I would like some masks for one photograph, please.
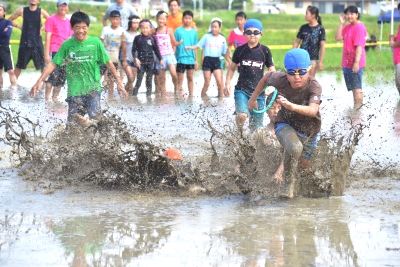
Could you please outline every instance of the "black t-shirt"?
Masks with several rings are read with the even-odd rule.
[[[318,60],[319,58],[320,42],[326,40],[326,37],[325,30],[322,25],[318,24],[318,25],[314,27],[310,27],[309,24],[306,24],[301,26],[297,35],[297,38],[301,39],[302,41],[300,48],[304,49],[304,50],[308,51],[311,60]]]
[[[320,85],[314,77],[310,76],[302,89],[293,89],[290,84],[284,72],[272,72],[267,81],[267,84],[276,88],[279,94],[286,98],[289,101],[295,104],[307,106],[311,103],[321,104],[321,99],[322,89]],[[316,135],[321,130],[321,117],[319,111],[316,117],[310,117],[288,110],[282,106],[280,111],[279,111],[275,120],[275,124],[280,123],[286,123],[292,126],[297,131],[311,137]]]
[[[37,8],[35,11],[30,11],[29,7],[23,7],[23,23],[21,35],[20,40],[20,47],[43,47],[41,35],[41,8]]]
[[[274,66],[271,52],[269,48],[259,43],[256,47],[250,48],[247,44],[237,47],[233,55],[232,60],[236,64],[240,64],[238,81],[235,89],[242,90],[247,93],[251,95],[264,74],[264,67],[268,68]]]
[[[135,36],[132,47],[132,54],[134,58],[138,58],[141,62],[142,63],[146,64],[147,63],[151,63],[155,62],[154,57],[154,53],[161,62],[162,57],[159,51],[159,50],[155,37],[152,35],[145,36],[141,34],[136,36]]]

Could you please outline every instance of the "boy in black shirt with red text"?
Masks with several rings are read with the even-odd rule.
[[[274,65],[271,52],[268,47],[260,44],[259,41],[262,35],[263,28],[261,22],[256,19],[248,19],[244,26],[244,33],[247,40],[247,44],[237,47],[233,55],[231,64],[226,77],[226,82],[224,92],[225,96],[229,96],[231,93],[230,81],[236,69],[238,64],[240,64],[239,75],[238,81],[235,87],[234,96],[235,100],[236,122],[238,128],[241,134],[243,133],[243,126],[249,116],[250,118],[249,124],[251,131],[253,131],[263,127],[263,118],[264,114],[256,114],[249,110],[247,106],[248,102],[258,83],[264,75],[264,67],[267,67],[269,71],[275,71]],[[266,101],[266,97],[263,92],[257,99],[258,109],[264,109]]]

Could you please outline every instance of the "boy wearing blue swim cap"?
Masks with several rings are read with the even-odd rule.
[[[263,76],[265,66],[270,71],[275,71],[274,65],[271,52],[269,48],[259,43],[259,39],[261,38],[263,28],[261,22],[256,19],[248,19],[244,25],[244,34],[247,40],[247,43],[237,47],[233,55],[231,64],[226,76],[226,82],[224,92],[224,96],[229,96],[231,93],[230,81],[238,65],[240,64],[238,81],[235,87],[234,94],[235,101],[236,121],[237,127],[242,135],[244,125],[248,117],[250,118],[249,123],[250,129],[253,131],[263,127],[263,119],[264,113],[258,114],[252,112],[247,107],[248,102],[258,83]],[[257,98],[258,106],[257,104],[258,109],[262,109],[265,107],[266,99],[265,93]]]
[[[278,90],[279,94],[277,101],[281,105],[281,109],[278,113],[275,122],[275,130],[278,140],[284,149],[284,169],[283,178],[284,184],[281,196],[287,198],[292,198],[294,194],[294,190],[296,182],[296,175],[298,162],[302,168],[311,168],[312,152],[317,145],[321,124],[321,117],[319,112],[319,108],[321,101],[322,88],[315,78],[309,75],[310,65],[310,58],[308,52],[298,48],[288,51],[284,58],[285,72],[271,72],[266,74],[258,84],[248,103],[249,110],[257,109],[257,97],[266,86],[273,86]]]

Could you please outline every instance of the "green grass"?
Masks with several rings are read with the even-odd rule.
[[[260,42],[265,45],[292,45],[295,40],[297,32],[301,25],[307,23],[304,19],[304,15],[270,14],[267,15],[263,14],[247,12],[248,18],[256,18],[262,21],[264,28]],[[222,34],[228,37],[230,31],[236,26],[234,18],[237,11],[218,10],[214,12],[204,11],[203,20],[200,20],[199,14],[195,14],[195,20],[198,27],[199,39],[207,32],[210,20],[214,17],[220,17],[223,21]],[[365,71],[368,72],[392,70],[392,52],[387,45],[383,45],[381,51],[372,51],[367,53],[367,66]],[[70,8],[70,13],[79,10],[87,13],[92,16],[96,17],[97,21],[92,21],[89,30],[89,35],[94,36],[100,36],[102,28],[101,20],[107,6],[93,6],[75,3],[71,3]],[[324,63],[325,70],[340,70],[342,48],[327,48]],[[322,23],[326,30],[327,40],[327,44],[335,44],[334,36],[339,22],[338,14],[328,15],[322,15]],[[375,34],[379,37],[379,33],[380,27],[377,23],[377,17],[365,15],[361,19],[370,34]],[[283,58],[287,50],[277,49],[271,49],[276,67],[281,69]],[[42,2],[40,6],[51,14],[56,12],[55,3]],[[390,33],[390,25],[386,24],[383,28],[383,38],[385,42],[387,40]],[[12,35],[12,40],[19,40],[20,36],[20,29],[14,29]],[[12,50],[15,63],[18,51],[18,45],[12,45]],[[17,23],[22,24],[22,20],[20,18]],[[395,25],[396,30],[399,25]],[[28,67],[33,67],[32,63]]]

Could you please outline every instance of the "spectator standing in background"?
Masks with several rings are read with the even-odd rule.
[[[10,89],[17,89],[17,79],[14,73],[11,53],[9,44],[13,26],[11,21],[5,19],[5,14],[6,10],[3,4],[0,4],[0,89],[4,88],[3,87],[3,78],[2,76],[3,72],[3,68],[9,74],[11,86]]]
[[[168,17],[166,24],[167,27],[172,28],[173,32],[174,31],[179,27],[183,26],[183,15],[180,11],[180,1],[178,0],[169,0],[168,5],[170,11],[170,15]],[[196,30],[197,30],[196,25],[194,21],[192,21],[191,26]]]

